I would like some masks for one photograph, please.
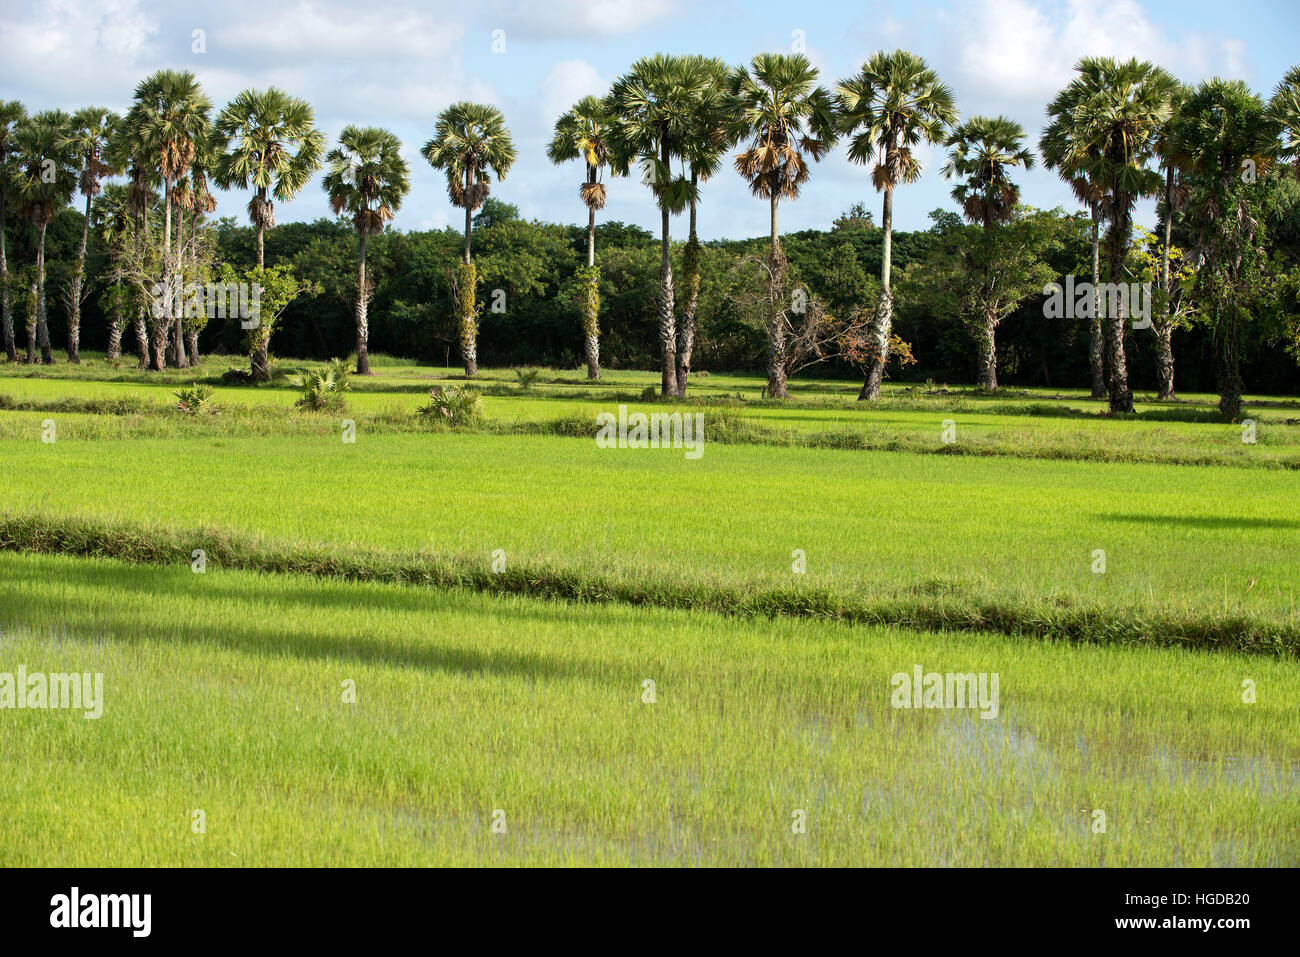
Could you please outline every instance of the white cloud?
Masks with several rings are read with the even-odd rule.
[[[490,0],[485,5],[484,15],[494,29],[505,29],[507,45],[514,33],[523,38],[535,38],[613,36],[630,33],[667,18],[680,10],[677,0],[530,0]]]
[[[608,90],[610,83],[600,75],[596,68],[584,60],[573,59],[556,62],[538,86],[539,96],[539,119],[543,129],[550,131],[557,117],[586,95],[603,96]]]
[[[1020,102],[1045,103],[1069,80],[1075,63],[1083,56],[1139,57],[1159,64],[1186,81],[1195,81],[1215,73],[1240,76],[1245,65],[1244,46],[1239,39],[1188,32],[1177,37],[1168,29],[1152,22],[1136,0],[1067,0],[1063,3],[1028,0],[979,0],[955,15],[946,17],[945,37],[950,51],[948,62],[955,64],[954,77],[963,89],[981,97]]]

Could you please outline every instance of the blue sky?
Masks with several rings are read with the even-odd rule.
[[[853,73],[874,50],[902,47],[923,55],[953,89],[961,114],[1005,113],[1022,123],[1036,143],[1046,103],[1082,55],[1142,56],[1161,64],[1187,83],[1215,75],[1243,79],[1265,95],[1300,57],[1300,5],[1292,2],[1169,0],[986,0],[934,3],[650,0],[479,0],[473,3],[322,0],[282,3],[239,0],[221,5],[143,0],[8,0],[0,22],[0,97],[21,99],[31,110],[97,104],[125,110],[136,82],[160,67],[195,71],[218,108],[243,88],[275,84],[314,103],[319,124],[332,141],[347,122],[387,126],[400,136],[413,171],[412,189],[395,223],[407,229],[460,225],[439,177],[417,154],[443,107],[462,98],[491,102],[504,109],[521,157],[495,194],[533,218],[586,223],[577,194],[579,163],[554,168],[544,151],[555,116],[580,96],[602,92],[638,56],[658,51],[715,55],[737,64],[764,50],[787,51],[800,42],[829,85]],[[854,201],[866,202],[879,219],[879,202],[864,167],[849,164],[842,146],[818,166],[800,198],[782,208],[782,230],[825,227]],[[767,211],[729,167],[704,187],[699,229],[705,238],[765,235]],[[942,152],[923,152],[924,178],[896,194],[895,221],[900,229],[925,228],[929,209],[953,206],[940,171]],[[658,229],[648,190],[632,179],[611,182],[605,216]],[[1035,206],[1075,208],[1067,187],[1040,168],[1022,175],[1022,196]],[[329,215],[318,179],[276,213],[279,222]],[[247,196],[222,194],[218,214],[243,218]],[[196,30],[203,30],[204,52],[194,52]],[[1150,205],[1139,210],[1139,221],[1151,218]]]

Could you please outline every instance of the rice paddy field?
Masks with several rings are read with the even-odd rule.
[[[332,413],[300,410],[291,384],[227,386],[221,375],[238,358],[152,375],[90,358],[80,367],[0,367],[0,706],[6,672],[103,674],[102,711],[0,708],[0,865],[367,865],[442,864],[1293,866],[1300,862],[1300,399],[1248,396],[1249,425],[1222,424],[1211,396],[1139,397],[1136,416],[1114,419],[1083,393],[1009,389],[994,397],[933,384],[888,386],[879,404],[856,403],[857,382],[800,379],[785,406],[763,400],[757,378],[701,375],[681,405],[641,398],[654,374],[617,371],[592,384],[573,371],[485,371],[481,420],[453,429],[414,414],[433,385],[463,384],[452,371],[381,359]],[[703,451],[600,447],[595,417],[631,410],[703,414]],[[971,699],[921,695],[931,676],[971,676]],[[173,392],[198,381],[215,393],[205,412],[181,413]]]

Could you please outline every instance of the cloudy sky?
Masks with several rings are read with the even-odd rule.
[[[194,71],[219,109],[243,88],[276,85],[309,100],[331,142],[348,122],[387,126],[400,136],[413,171],[412,190],[396,221],[406,229],[459,225],[438,176],[418,155],[441,109],[460,98],[494,103],[505,112],[521,157],[495,193],[531,218],[586,223],[577,193],[579,164],[555,168],[544,151],[556,115],[583,94],[600,94],[638,56],[658,51],[715,55],[737,64],[762,51],[788,51],[800,41],[828,84],[857,71],[865,58],[878,49],[907,48],[924,56],[953,89],[962,114],[1004,113],[1020,121],[1037,141],[1046,101],[1069,79],[1071,65],[1083,54],[1149,57],[1189,83],[1214,75],[1243,79],[1265,94],[1300,57],[1300,5],[1291,0],[968,0],[910,4],[885,0],[795,3],[784,0],[490,0],[447,2],[233,0],[216,4],[135,0],[6,0],[0,19],[0,97],[20,99],[31,110],[99,105],[124,110],[138,81],[159,67]],[[848,163],[843,147],[822,162],[799,200],[782,208],[783,229],[823,227],[855,201],[864,201],[880,216],[865,168]],[[765,235],[767,211],[729,168],[705,187],[699,227],[704,238]],[[928,210],[951,205],[938,152],[923,154],[926,175],[896,196],[896,224],[904,229],[925,227]],[[614,181],[604,216],[658,229],[647,189],[633,180]],[[1073,205],[1069,192],[1052,174],[1037,169],[1022,177],[1025,200],[1037,206]],[[329,215],[318,180],[277,211],[281,222]],[[225,194],[217,213],[242,217],[247,197]]]

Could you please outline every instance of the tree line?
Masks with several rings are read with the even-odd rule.
[[[663,396],[684,396],[697,358],[716,368],[766,368],[768,396],[785,398],[789,376],[813,364],[862,375],[861,399],[876,399],[884,375],[971,369],[988,392],[999,389],[999,369],[1022,382],[1073,383],[1083,363],[1094,394],[1119,413],[1132,411],[1131,355],[1164,399],[1175,397],[1173,331],[1198,386],[1212,378],[1224,416],[1238,416],[1245,369],[1255,388],[1294,389],[1294,363],[1279,360],[1278,343],[1300,348],[1299,156],[1300,67],[1290,70],[1267,101],[1238,81],[1211,80],[1189,88],[1147,61],[1086,58],[1047,108],[1048,123],[1035,151],[1019,125],[1006,117],[959,117],[951,92],[922,58],[902,50],[875,54],[856,74],[827,87],[804,55],[762,53],[742,67],[699,55],[642,57],[601,97],[587,96],[557,119],[547,154],[553,163],[578,163],[586,229],[526,221],[491,193],[518,157],[503,115],[496,107],[465,102],[444,109],[420,155],[445,175],[448,200],[464,213],[464,229],[403,233],[392,227],[411,184],[398,137],[383,128],[349,125],[329,149],[308,103],[277,89],[244,91],[218,113],[192,74],[163,70],[141,82],[124,116],[100,108],[27,114],[19,103],[0,102],[0,276],[6,353],[17,361],[14,314],[27,316],[27,362],[53,362],[47,300],[47,232],[54,223],[68,360],[78,362],[83,307],[101,317],[110,359],[132,329],[142,365],[154,369],[196,362],[200,336],[249,353],[251,380],[270,377],[270,343],[293,355],[340,351],[340,313],[349,313],[357,373],[368,374],[372,323],[386,352],[450,360],[453,348],[468,377],[477,375],[480,346],[512,362],[575,361],[599,379],[603,349],[622,365],[658,365]],[[842,142],[881,197],[880,224],[859,203],[826,230],[782,235],[779,206],[797,200],[819,162]],[[728,166],[770,210],[767,239],[702,243],[696,231],[708,185]],[[942,145],[958,214],[934,211],[930,230],[894,233],[894,193],[922,175],[916,146]],[[258,321],[206,329],[211,313],[187,300],[187,287],[213,283],[258,289]],[[638,179],[661,215],[659,234],[597,219],[614,179]],[[1034,210],[1021,202],[1015,174],[1041,161],[1070,184],[1083,212]],[[319,171],[335,221],[275,226],[275,205],[296,196]],[[214,217],[213,185],[248,192],[248,227]],[[1157,230],[1134,227],[1133,208],[1145,196],[1157,199]],[[1053,314],[1048,287],[1075,289],[1083,290]],[[30,260],[10,270],[5,246],[20,247]],[[685,215],[688,234],[674,244],[673,219]],[[5,228],[10,206],[21,222]],[[85,212],[66,209],[78,194]]]

